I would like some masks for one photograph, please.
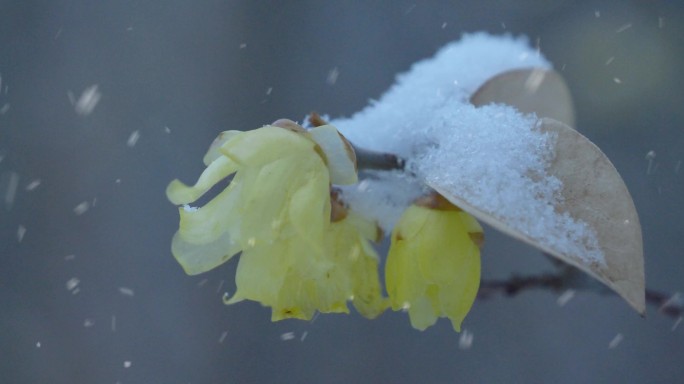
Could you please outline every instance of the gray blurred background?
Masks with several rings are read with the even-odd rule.
[[[459,349],[459,336],[445,320],[423,333],[412,329],[404,313],[387,313],[372,322],[353,315],[322,315],[313,322],[289,321],[270,323],[270,311],[252,302],[225,307],[220,300],[224,292],[233,293],[235,261],[202,276],[187,277],[169,253],[170,238],[177,228],[177,211],[163,196],[167,183],[175,177],[192,182],[201,171],[204,151],[220,130],[255,128],[281,117],[300,119],[312,109],[338,117],[356,112],[391,85],[395,75],[467,31],[526,34],[565,76],[575,96],[579,130],[601,147],[622,174],[634,198],[644,230],[647,285],[670,293],[684,289],[684,257],[681,244],[684,212],[684,102],[681,69],[684,63],[684,8],[679,1],[377,1],[337,2],[303,1],[4,1],[0,1],[0,358],[0,383],[170,383],[327,382],[331,383],[578,382],[664,383],[684,381],[684,326],[650,308],[645,320],[616,297],[579,292],[564,306],[557,305],[558,293],[538,291],[477,302],[463,325],[474,337],[470,349]],[[540,253],[488,229],[483,256],[483,276],[490,279],[551,270]],[[78,113],[72,101],[94,84],[102,97],[91,113]]]

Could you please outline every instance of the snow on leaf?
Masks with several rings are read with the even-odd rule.
[[[470,101],[477,106],[493,103],[502,103],[517,107],[520,111],[560,120],[543,119],[537,125],[542,131],[557,134],[555,157],[549,171],[563,182],[562,195],[564,199],[556,209],[589,224],[597,232],[599,245],[605,256],[606,265],[582,262],[580,258],[556,250],[549,253],[595,277],[619,294],[640,313],[645,312],[644,295],[644,268],[642,238],[638,216],[631,197],[622,179],[608,158],[589,140],[570,128],[574,123],[574,113],[571,95],[561,76],[554,71],[545,71],[544,79],[534,93],[527,86],[537,69],[509,71],[490,79],[473,94]],[[517,238],[522,237],[505,231]]]
[[[570,94],[564,82],[543,57],[531,49],[525,39],[473,34],[442,49],[434,57],[415,64],[409,72],[399,75],[396,83],[376,102],[349,118],[332,121],[355,145],[396,154],[407,159],[407,168],[419,179],[480,220],[557,258],[578,268],[601,281],[620,295],[640,313],[644,312],[644,280],[641,229],[632,200],[620,176],[605,155],[591,142],[568,125],[574,123],[574,111]],[[386,200],[401,206],[401,196],[393,190],[375,194],[372,189],[348,188],[343,190],[351,207],[383,223],[385,212],[375,207],[387,206]],[[360,210],[359,200],[368,202]]]
[[[562,182],[561,199],[555,201],[554,210],[585,224],[596,233],[599,248],[606,262],[600,262],[563,249],[522,231],[515,222],[494,212],[486,211],[455,194],[448,187],[433,183],[429,184],[454,203],[481,220],[509,235],[525,242],[587,273],[605,284],[621,296],[642,315],[645,311],[645,287],[642,236],[638,216],[631,197],[622,179],[608,158],[589,140],[567,125],[551,119],[542,119],[536,124],[539,130],[557,135],[554,158],[548,171]]]

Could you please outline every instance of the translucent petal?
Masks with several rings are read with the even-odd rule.
[[[353,305],[360,314],[367,318],[372,319],[378,316],[389,307],[389,300],[382,296],[382,291],[379,279],[377,254],[369,255],[364,253],[352,266],[351,274],[353,278]]]
[[[416,255],[420,271],[427,282],[442,285],[450,284],[462,267],[464,256],[463,251],[471,246],[472,242],[458,212],[430,210],[423,208],[419,208],[426,210],[431,217],[423,228],[420,234],[414,240],[420,243],[420,250]]]
[[[353,149],[349,143],[343,138],[334,126],[330,125],[324,125],[312,128],[308,133],[310,137],[319,145],[326,159],[326,164],[329,170],[331,182],[335,184],[346,185],[355,184],[358,180],[356,165],[356,157]]]
[[[203,159],[204,164],[208,166],[210,164],[219,157],[223,156],[220,149],[224,144],[238,135],[245,132],[234,130],[230,130],[221,132],[214,140],[210,146]]]
[[[395,226],[395,233],[392,238],[392,243],[389,250],[386,262],[386,273],[385,275],[387,292],[393,309],[398,310],[404,308],[407,303],[412,303],[420,297],[424,295],[427,284],[418,271],[418,263],[416,255],[421,251],[415,242],[411,242],[411,238],[401,238],[397,237],[397,229]]]
[[[270,126],[266,126],[261,128],[238,135],[225,143],[220,149],[221,153],[237,162],[239,164],[247,166],[260,166],[292,155],[303,154],[309,154],[317,156],[313,150],[315,143],[301,134],[290,131],[282,128]]]
[[[280,251],[272,246],[261,246],[245,250],[241,256],[238,265],[235,279],[237,288],[237,292],[226,304],[231,304],[246,299],[260,302],[263,305],[271,306],[277,304],[278,294],[283,284],[286,274],[290,267],[290,261],[286,253]]]
[[[437,314],[434,310],[429,298],[422,296],[409,303],[408,313],[412,327],[421,331],[435,324],[438,318]]]
[[[214,241],[224,233],[228,232],[232,233],[232,237],[236,242],[240,237],[239,216],[235,214],[237,212],[236,205],[239,201],[240,193],[240,176],[236,175],[235,180],[223,191],[203,207],[194,210],[183,207],[179,207],[180,221],[178,234],[185,241],[194,244],[206,244]]]
[[[301,187],[304,181],[301,176],[301,169],[306,163],[306,159],[299,156],[290,156],[270,163],[258,169],[246,169],[240,211],[242,222],[243,241],[248,241],[252,246],[256,243],[270,243],[276,240],[288,224],[287,207],[292,197]],[[323,197],[327,196],[327,184],[322,193]]]
[[[412,205],[405,211],[393,232],[392,241],[386,264],[386,286],[393,309],[397,310],[408,306],[411,323],[414,327],[421,330],[433,324],[438,317],[449,317],[454,328],[458,331],[463,320],[473,304],[479,286],[480,272],[479,248],[470,236],[468,231],[478,231],[480,225],[469,216],[461,211],[430,209]]]
[[[464,254],[465,263],[462,266],[457,276],[454,276],[454,282],[447,286],[441,287],[440,294],[440,301],[443,313],[450,319],[455,330],[460,333],[461,323],[471,308],[476,298],[480,283],[481,268],[479,247],[472,245],[471,249]]]
[[[177,232],[174,236],[172,242],[172,253],[188,275],[196,275],[208,271],[217,267],[227,261],[234,255],[241,251],[239,245],[231,240],[229,233],[226,232],[214,241],[206,244],[195,244],[185,241]]]
[[[202,173],[194,186],[188,186],[177,180],[173,180],[168,186],[166,190],[166,195],[171,202],[178,205],[191,203],[196,200],[209,190],[211,187],[231,174],[237,171],[237,164],[225,157],[221,156],[213,161]]]
[[[329,179],[324,167],[307,173],[303,177],[304,184],[293,193],[289,203],[289,222],[303,239],[309,241],[311,247],[317,252],[323,252],[323,238],[329,224],[331,207],[329,193]]]

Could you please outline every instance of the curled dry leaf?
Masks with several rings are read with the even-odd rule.
[[[555,119],[573,127],[575,123],[574,108],[570,91],[563,78],[556,71],[540,68],[522,69],[504,72],[488,80],[471,96],[471,104],[478,106],[493,103],[500,103],[510,105],[525,113],[536,113],[538,117],[546,117]]]
[[[570,92],[563,78],[556,71],[543,69],[525,69],[505,72],[490,79],[472,95],[471,102],[477,106],[493,103],[504,103],[515,107],[522,112],[535,113],[540,117],[537,128],[545,132],[554,132],[558,137],[555,150],[555,158],[548,171],[563,182],[562,194],[565,200],[555,210],[569,213],[573,218],[586,222],[597,232],[599,244],[606,258],[606,265],[586,262],[581,258],[543,247],[539,243],[492,215],[482,212],[475,207],[471,207],[475,216],[508,234],[547,252],[567,263],[575,266],[601,281],[620,295],[641,314],[645,312],[645,294],[643,250],[641,229],[637,213],[630,195],[622,179],[608,158],[589,140],[571,128],[574,124],[574,109]]]
[[[559,210],[568,212],[571,216],[587,223],[596,230],[600,246],[606,256],[606,266],[573,264],[597,278],[619,294],[641,314],[645,313],[645,290],[642,233],[637,212],[630,194],[621,177],[611,162],[600,149],[580,133],[557,121],[550,119],[543,119],[538,122],[538,128],[545,132],[553,132],[558,135],[554,159],[548,171],[559,178],[563,183],[562,194],[565,200]],[[567,257],[556,254],[562,261],[567,261]]]
[[[645,311],[644,263],[641,228],[636,210],[631,197],[622,179],[608,158],[593,143],[573,129],[563,123],[550,119],[540,119],[535,127],[543,132],[552,132],[557,135],[554,159],[547,170],[563,182],[562,192],[563,200],[554,207],[557,212],[567,213],[577,220],[583,221],[596,231],[599,246],[605,257],[605,264],[588,261],[580,255],[573,255],[545,246],[537,239],[531,237],[518,229],[511,223],[491,212],[487,212],[469,203],[440,185],[429,185],[454,203],[477,218],[511,236],[521,240],[587,273],[605,284],[621,296],[642,315]]]

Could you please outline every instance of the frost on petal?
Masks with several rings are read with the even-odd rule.
[[[199,209],[191,210],[181,207],[179,209],[180,220],[178,234],[186,241],[193,244],[206,244],[214,241],[220,237],[224,232],[231,232],[236,239],[240,234],[240,218],[234,213],[238,211],[236,207],[240,200],[240,189],[239,176],[236,176],[232,183],[207,204]]]

